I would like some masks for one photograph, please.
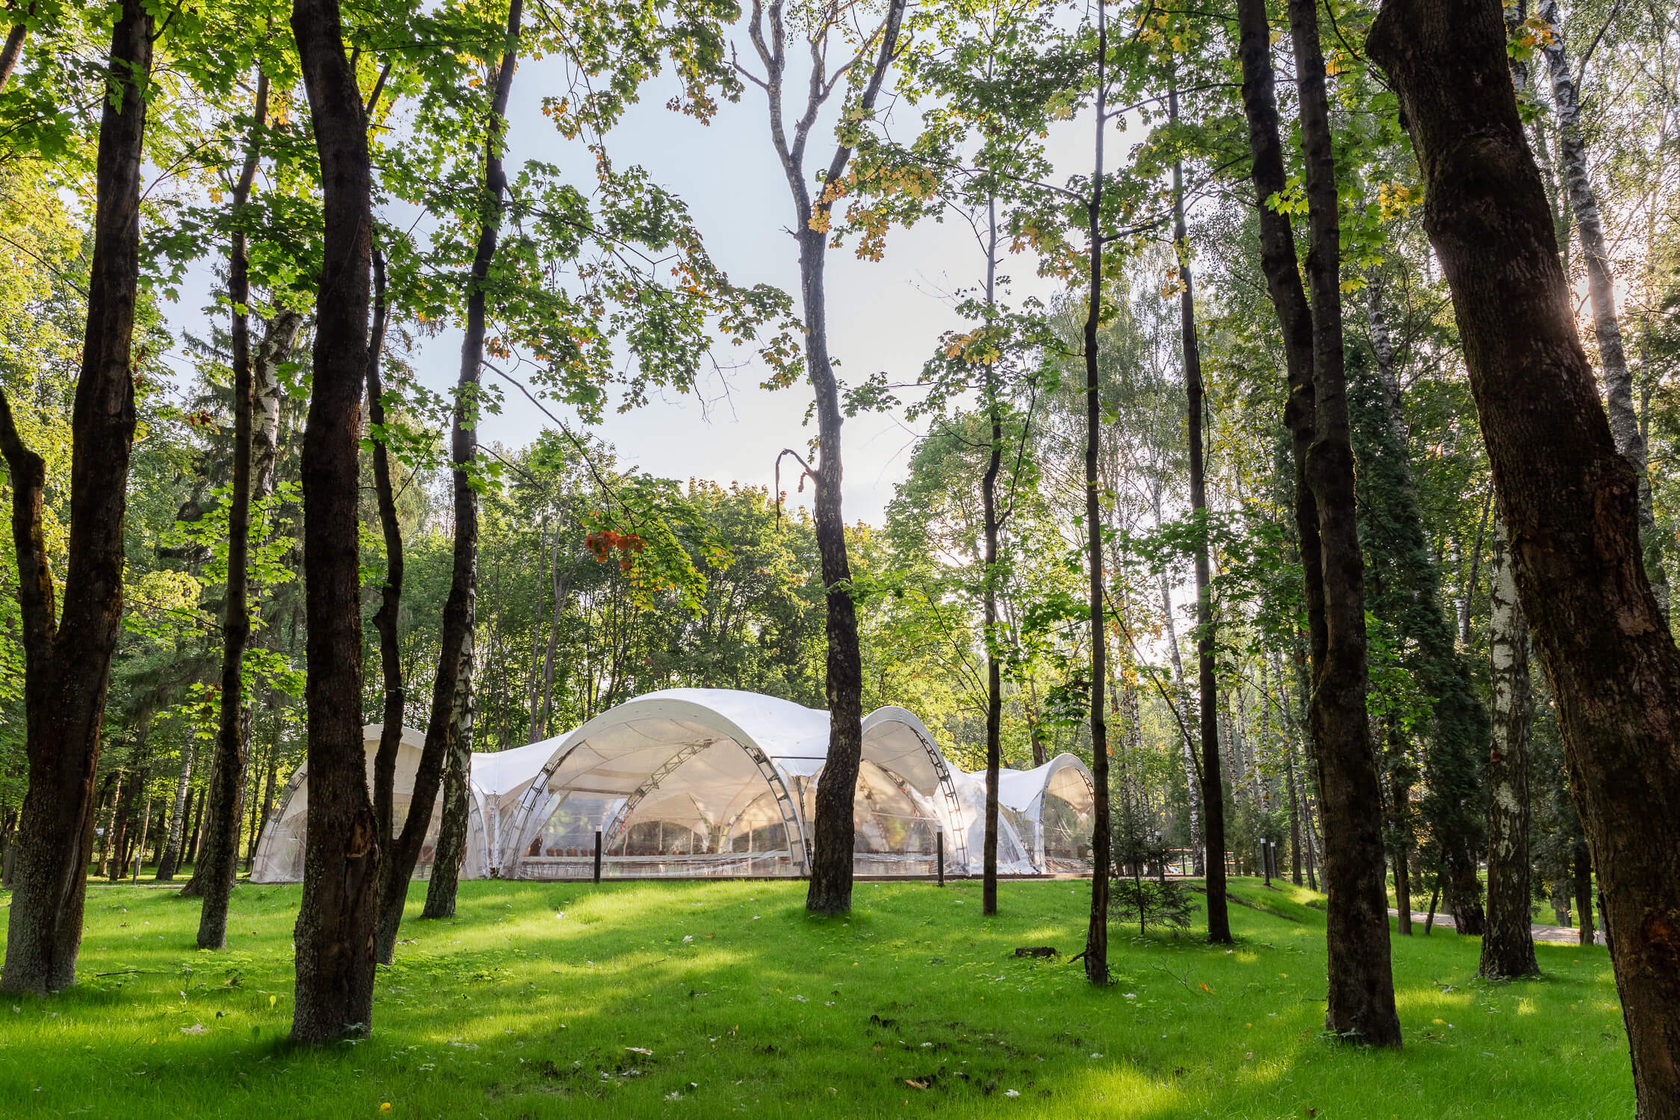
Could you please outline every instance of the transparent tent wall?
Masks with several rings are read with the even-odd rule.
[[[1043,795],[1040,817],[1044,844],[1043,869],[1046,873],[1077,874],[1090,873],[1092,865],[1091,831],[1094,808],[1094,798],[1090,782],[1080,770],[1069,767],[1056,771],[1049,780]]]
[[[306,776],[294,786],[261,835],[252,867],[252,882],[300,882],[303,876],[308,795],[308,782]],[[459,877],[466,879],[485,878],[489,872],[488,849],[483,817],[476,803],[470,803],[467,842]],[[428,879],[434,863],[442,813],[441,795],[434,804],[413,877],[416,881]],[[403,827],[411,802],[411,791],[399,789],[393,796],[393,836]],[[406,777],[412,783],[412,772]]]

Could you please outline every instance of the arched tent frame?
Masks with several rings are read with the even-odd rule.
[[[946,854],[956,868],[965,868],[969,862],[965,830],[956,826],[961,818],[961,806],[950,767],[937,746],[931,732],[915,714],[901,707],[887,705],[872,712],[862,720],[863,756],[871,759],[871,744],[883,744],[898,737],[894,733],[901,729],[909,733],[920,748],[932,775],[932,788],[920,792],[935,805],[941,833],[954,841],[954,850]]]

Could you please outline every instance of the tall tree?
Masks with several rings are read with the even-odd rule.
[[[1107,727],[1106,600],[1100,491],[1101,419],[1099,344],[1104,305],[1102,260],[1104,244],[1103,201],[1105,171],[1104,141],[1107,128],[1108,58],[1106,0],[1096,0],[1093,172],[1085,205],[1088,269],[1083,345],[1085,373],[1084,500],[1090,653],[1089,707],[1091,731],[1094,795],[1091,903],[1084,954],[1084,970],[1090,984],[1108,983],[1108,925],[1111,836]]]
[[[1194,290],[1185,213],[1182,160],[1174,159],[1172,171],[1174,242],[1178,265],[1181,345],[1188,406],[1187,423],[1191,509],[1197,521],[1193,555],[1197,604],[1197,631],[1200,757],[1199,773],[1209,941],[1219,945],[1232,943],[1226,900],[1224,803],[1220,756],[1217,684],[1215,674],[1214,631],[1207,526],[1206,465],[1204,442],[1204,386],[1194,304]],[[1169,118],[1175,125],[1178,120],[1178,97],[1175,77],[1169,79]]]
[[[290,24],[298,46],[320,163],[324,216],[323,258],[317,297],[312,390],[302,454],[308,669],[306,693],[309,789],[303,896],[295,930],[296,984],[292,1040],[316,1044],[371,1030],[380,847],[368,790],[360,716],[362,669],[358,516],[360,411],[369,321],[372,175],[360,89],[345,50],[338,0],[295,0]]]
[[[142,0],[124,0],[112,33],[96,163],[96,202],[85,336],[73,410],[68,561],[60,613],[42,525],[46,463],[21,440],[6,396],[0,393],[0,444],[10,472],[24,652],[28,785],[14,848],[13,892],[0,990],[44,993],[73,985],[82,925],[86,872],[92,846],[94,785],[112,656],[122,613],[126,492],[136,416],[130,354],[138,293],[141,172],[152,56],[153,20]]]
[[[1376,1045],[1399,1045],[1401,1035],[1393,994],[1378,780],[1368,732],[1363,567],[1357,541],[1356,508],[1343,370],[1337,197],[1322,52],[1313,0],[1291,0],[1289,7],[1301,106],[1310,243],[1306,272],[1313,296],[1310,307],[1302,287],[1290,221],[1272,202],[1286,186],[1270,52],[1270,28],[1263,0],[1239,0],[1239,52],[1260,227],[1262,265],[1284,337],[1290,392],[1285,414],[1295,453],[1296,515],[1307,596],[1312,680],[1309,713],[1325,835],[1325,876],[1330,897],[1327,916],[1329,998],[1326,1026],[1340,1035]]]
[[[895,58],[907,0],[888,0],[880,23],[867,33],[854,56],[830,70],[827,57],[831,43],[846,36],[850,9],[834,6],[797,10],[793,18],[803,24],[812,68],[804,106],[789,130],[785,102],[789,41],[785,0],[755,0],[746,28],[763,74],[737,69],[766,95],[771,140],[791,194],[798,247],[805,368],[816,399],[818,459],[801,465],[815,485],[814,518],[824,580],[828,638],[826,698],[831,724],[829,749],[817,790],[807,909],[816,914],[848,913],[852,895],[855,791],[861,761],[862,667],[842,504],[842,414],[840,391],[829,347],[826,285],[826,258],[836,192],[852,156],[859,123],[871,117]],[[841,81],[858,83],[842,112],[839,137],[813,198],[805,150],[820,113]]]
[[[1427,788],[1421,811],[1434,840],[1445,899],[1459,933],[1479,937],[1484,926],[1477,852],[1482,848],[1483,804],[1480,761],[1485,755],[1488,732],[1487,712],[1476,696],[1465,660],[1454,647],[1452,625],[1442,600],[1440,570],[1429,543],[1415,476],[1395,354],[1383,305],[1387,288],[1380,270],[1372,270],[1365,293],[1370,346],[1359,343],[1349,348],[1348,398],[1351,434],[1358,457],[1359,532],[1366,563],[1368,609],[1391,631],[1398,659],[1428,708],[1415,719],[1424,739]],[[1390,806],[1397,879],[1407,867],[1412,839],[1410,791],[1417,767],[1410,756],[1410,737],[1397,718],[1388,722]]]
[[[430,825],[433,806],[451,750],[463,750],[455,713],[462,691],[458,681],[466,665],[474,619],[479,521],[479,507],[476,485],[477,429],[485,348],[489,275],[497,249],[507,182],[502,159],[507,107],[518,59],[522,0],[510,0],[503,50],[491,76],[491,99],[484,119],[483,178],[480,187],[478,238],[467,282],[467,313],[451,428],[452,489],[454,506],[452,576],[441,619],[440,648],[425,739],[406,818],[383,863],[377,954],[381,963],[390,963],[405,904],[408,884]],[[467,795],[464,783],[455,786],[460,797]]]
[[[248,600],[253,401],[252,355],[249,334],[250,266],[242,211],[248,204],[260,162],[268,106],[269,78],[260,68],[257,74],[251,132],[245,158],[231,196],[234,219],[229,254],[228,290],[234,406],[233,476],[228,517],[227,587],[224,605],[223,650],[217,743],[208,798],[206,845],[197,875],[202,879],[203,898],[197,944],[202,949],[225,948],[228,907],[237,868],[241,802],[248,753],[244,664],[251,628]]]
[[[1638,529],[1638,475],[1618,451],[1576,330],[1547,199],[1518,114],[1500,5],[1489,0],[1470,5],[1436,0],[1386,0],[1368,37],[1367,48],[1394,87],[1424,175],[1425,225],[1449,286],[1515,570],[1518,596],[1551,686],[1564,737],[1572,787],[1599,874],[1615,972],[1630,1044],[1638,1114],[1644,1120],[1680,1118],[1680,861],[1680,657],[1645,573]]]

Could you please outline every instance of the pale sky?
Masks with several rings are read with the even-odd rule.
[[[724,103],[709,126],[664,108],[670,91],[660,83],[651,88],[608,139],[616,164],[638,164],[687,203],[714,261],[738,284],[771,283],[792,294],[798,291],[797,250],[791,234],[793,211],[785,179],[770,143],[764,94],[750,84],[736,103]],[[965,222],[955,218],[891,233],[881,262],[859,261],[848,246],[829,252],[827,281],[831,348],[843,380],[853,385],[884,369],[897,382],[913,379],[945,330],[959,325],[953,292],[979,284],[985,257]],[[616,445],[623,461],[660,476],[771,486],[776,455],[784,446],[804,451],[815,430],[802,424],[812,396],[805,382],[775,393],[759,388],[766,371],[754,362],[723,374],[706,373],[696,396],[670,393],[631,413],[610,415],[596,432]],[[848,521],[880,522],[920,430],[893,415],[867,414],[847,420],[844,435],[844,508]],[[514,82],[509,114],[509,172],[523,159],[540,158],[576,171],[580,187],[591,181],[578,144],[565,142],[539,111],[541,97],[560,90],[560,69],[550,60],[523,63]],[[503,416],[486,418],[482,438],[517,445],[528,441],[549,422],[529,404],[510,392]],[[418,364],[424,381],[441,392],[454,382],[459,360],[459,331],[429,340]],[[832,126],[824,121],[813,130],[807,160],[811,172],[826,165],[834,149]],[[1004,264],[1024,288],[1048,294],[1032,274],[1036,262],[1021,256]],[[808,502],[811,494],[797,495],[786,464],[782,481],[792,500]],[[725,344],[719,360],[736,361],[741,352]],[[803,78],[789,84],[790,92],[803,93]]]
[[[724,102],[709,126],[664,108],[672,89],[663,81],[653,83],[608,139],[617,165],[638,164],[686,202],[714,260],[738,285],[769,283],[796,294],[798,270],[787,184],[769,141],[764,95],[750,84],[736,103]],[[961,325],[953,309],[958,290],[976,287],[983,274],[983,254],[966,223],[956,218],[891,232],[882,262],[858,261],[849,246],[829,252],[827,281],[831,347],[844,381],[854,385],[882,369],[895,381],[912,381],[945,330]],[[803,425],[812,394],[805,382],[775,393],[759,388],[766,371],[755,361],[724,372],[704,372],[698,394],[665,393],[634,412],[609,414],[595,432],[618,449],[621,465],[680,480],[692,477],[770,487],[776,455],[785,446],[804,452],[815,428]],[[880,523],[920,431],[893,414],[867,414],[846,420],[844,509],[847,520]],[[593,185],[593,173],[581,143],[565,141],[539,109],[543,95],[563,92],[563,73],[553,57],[520,65],[509,107],[509,174],[532,157],[555,163],[582,189]],[[505,385],[503,413],[482,418],[481,440],[515,446],[526,444],[551,422]],[[194,266],[167,316],[171,329],[205,335],[215,259]],[[449,393],[458,372],[460,331],[448,330],[420,341],[413,360],[425,385]],[[1011,256],[1002,269],[1016,278],[1016,297],[1028,292],[1047,299],[1052,289],[1033,275],[1035,260]],[[825,166],[833,151],[832,125],[825,119],[813,129],[807,160],[810,172]],[[1085,128],[1076,124],[1054,139],[1075,163],[1083,157]],[[744,351],[726,344],[719,347],[719,361],[739,362]],[[783,483],[795,503],[811,499],[795,492],[794,475],[784,469]],[[905,108],[895,132],[913,126],[914,110]],[[578,429],[574,415],[560,405],[548,407]],[[803,77],[793,74],[789,92],[803,93]],[[184,374],[189,361],[179,352],[170,358]]]

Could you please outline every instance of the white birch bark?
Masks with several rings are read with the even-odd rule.
[[[1568,60],[1563,27],[1556,0],[1541,0],[1538,13],[1551,27],[1552,34],[1543,47],[1557,119],[1563,177],[1586,267],[1589,300],[1605,388],[1608,417],[1616,448],[1635,470],[1639,486],[1639,522],[1646,567],[1665,617],[1668,612],[1668,595],[1654,519],[1654,508],[1648,473],[1648,450],[1635,402],[1632,380],[1619,325],[1608,246],[1596,195],[1590,180],[1586,146],[1581,127],[1578,93]]]
[[[1528,736],[1531,711],[1527,653],[1528,629],[1518,601],[1511,553],[1502,523],[1494,527],[1490,635],[1491,663],[1491,746],[1487,777],[1489,785],[1487,926],[1481,949],[1480,974],[1493,980],[1538,974],[1533,945],[1530,912]]]

